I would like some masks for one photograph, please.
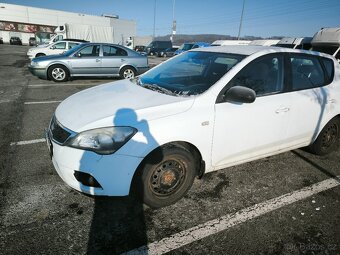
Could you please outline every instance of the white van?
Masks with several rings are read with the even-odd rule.
[[[268,39],[263,39],[259,40],[255,40],[250,43],[249,44],[249,45],[258,46],[272,46],[277,44],[280,40]]]
[[[286,38],[282,38],[275,46],[283,47],[286,48],[299,49],[303,49],[308,50],[312,47],[311,45],[312,37],[284,37]]]
[[[237,45],[247,45],[252,41],[244,40],[218,40],[214,41],[211,45],[212,46],[220,46]]]

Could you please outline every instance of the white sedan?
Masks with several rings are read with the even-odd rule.
[[[201,176],[205,173],[302,147],[308,147],[311,152],[322,155],[335,150],[339,143],[340,113],[340,66],[334,58],[326,54],[281,48],[250,46],[228,46],[196,49],[182,54],[165,62],[134,79],[117,81],[82,91],[68,98],[59,105],[51,121],[47,134],[48,141],[53,163],[60,177],[71,187],[86,194],[112,196],[124,196],[135,193],[150,207],[159,207],[171,204],[183,197],[190,188],[196,176]]]
[[[37,58],[35,57],[40,57],[50,55],[59,55],[80,44],[82,42],[72,41],[57,41],[55,43],[43,46],[37,47],[33,47],[28,50],[27,55],[30,59]]]

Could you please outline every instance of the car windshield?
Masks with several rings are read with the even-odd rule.
[[[198,95],[204,92],[217,82],[220,78],[245,57],[244,55],[210,52],[205,52],[193,51],[184,53],[160,65],[155,67],[148,72],[135,79],[132,79],[133,82],[148,89],[171,95],[182,96]]]
[[[66,56],[70,56],[71,55],[77,51],[84,46],[84,44],[80,44],[76,46],[63,53],[62,55]]]

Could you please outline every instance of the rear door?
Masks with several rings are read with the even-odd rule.
[[[104,74],[113,75],[118,75],[119,73],[120,67],[126,63],[128,59],[128,55],[127,51],[119,47],[111,45],[103,45],[102,48],[103,53],[102,60],[102,69]]]
[[[100,52],[100,45],[94,44],[93,45],[89,45],[82,48],[76,53],[75,54],[69,61],[72,68],[72,73],[75,75],[92,75],[94,76],[102,73],[101,65],[102,65],[101,61]]]
[[[290,111],[290,119],[288,129],[288,136],[290,140],[290,144],[296,146],[303,146],[308,145],[311,141],[315,139],[320,130],[328,119],[329,120],[334,115],[334,108],[335,98],[333,98],[332,87],[328,85],[333,78],[334,68],[333,60],[329,59],[305,54],[290,54],[288,58],[291,72],[289,84],[290,86],[288,95],[291,99],[292,103]]]

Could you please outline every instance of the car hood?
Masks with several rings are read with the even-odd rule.
[[[32,61],[39,62],[44,61],[55,60],[60,59],[64,59],[66,56],[59,54],[55,54],[57,55],[40,56],[42,57],[33,58]]]
[[[102,127],[113,126],[130,126],[137,127],[141,120],[148,121],[180,113],[186,111],[192,106],[195,97],[180,97],[163,94],[147,89],[137,85],[129,80],[118,81],[98,86],[82,91],[71,96],[62,102],[56,110],[55,115],[60,124],[69,129],[76,132]]]

